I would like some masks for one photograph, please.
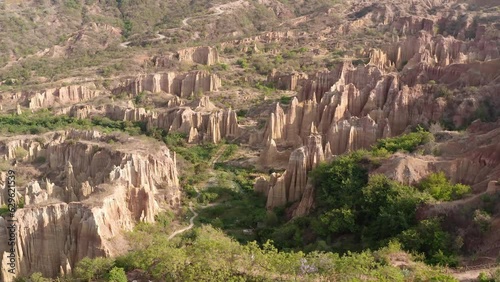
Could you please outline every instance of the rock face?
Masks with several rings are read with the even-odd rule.
[[[220,142],[223,138],[237,138],[241,132],[238,124],[236,111],[230,109],[220,109],[211,103],[209,97],[205,96],[196,102],[186,105],[176,102],[175,98],[169,101],[172,106],[160,111],[150,111],[143,108],[125,107],[114,105],[108,105],[100,107],[84,106],[73,106],[68,111],[68,115],[80,118],[88,118],[95,115],[105,116],[113,120],[134,121],[141,121],[146,122],[148,128],[158,128],[163,129],[169,132],[175,132],[185,134],[188,138],[188,143],[196,143],[202,141],[216,143]]]
[[[298,86],[302,86],[305,81],[308,77],[308,75],[304,73],[295,72],[289,73],[283,73],[273,70],[268,76],[267,81],[273,83],[276,88],[284,90],[290,90],[295,91]]]
[[[377,12],[385,13],[384,24],[391,25],[401,35],[405,35],[405,39],[388,44],[381,49],[373,49],[368,53],[370,60],[368,64],[355,66],[350,62],[339,63],[329,70],[320,71],[307,77],[295,73],[289,74],[271,73],[267,80],[275,83],[280,88],[289,90],[298,89],[298,94],[286,109],[277,104],[271,114],[263,131],[250,137],[252,145],[266,148],[260,158],[261,165],[272,168],[272,160],[281,153],[277,148],[286,147],[300,148],[308,143],[309,136],[317,134],[321,136],[321,150],[328,155],[336,155],[355,150],[369,147],[375,143],[377,139],[400,135],[418,124],[429,124],[439,122],[444,117],[448,102],[443,98],[435,98],[440,89],[433,84],[445,84],[450,87],[477,86],[497,82],[499,73],[500,62],[498,46],[481,33],[484,28],[478,26],[475,39],[466,41],[435,34],[433,21],[425,18],[391,14],[384,8],[374,5],[369,7],[369,16],[359,16],[363,18],[380,16]],[[298,200],[286,192],[295,189],[293,185],[285,181],[286,171],[284,175],[276,178],[276,184],[271,184],[272,188],[269,192],[268,207]],[[461,125],[478,109],[478,97],[461,98],[452,119],[455,125]],[[495,91],[495,86],[484,87],[483,94]],[[307,182],[301,181],[299,195],[304,193]],[[290,162],[296,162],[298,152],[294,152],[290,157]],[[307,211],[306,207],[302,205],[300,213]],[[416,181],[417,177],[405,181]]]
[[[468,130],[465,136],[450,136],[448,140],[439,144],[436,149],[442,154],[447,156],[447,158],[436,157],[432,156],[406,156],[402,154],[396,154],[373,173],[382,173],[403,183],[413,184],[434,171],[441,171],[445,172],[450,180],[455,183],[462,183],[470,185],[476,193],[486,191],[489,181],[500,179],[500,144],[500,131],[498,127],[497,128],[481,130],[475,132]]]
[[[239,130],[236,112],[231,109],[225,110],[211,109],[203,107],[199,107],[195,111],[189,107],[178,107],[156,115],[152,115],[147,118],[147,122],[148,128],[155,127],[167,130],[169,132],[178,132],[188,135],[188,142],[192,142],[206,141],[214,143],[218,143],[223,138],[234,138],[238,136]]]
[[[227,47],[236,48],[241,51],[245,52],[249,50],[258,51],[257,46],[256,48],[256,43],[261,43],[265,44],[275,42],[284,42],[297,37],[297,32],[292,30],[287,31],[278,31],[266,32],[262,34],[255,36],[221,43],[221,48],[223,49]]]
[[[126,244],[122,237],[122,231],[131,230],[137,221],[154,222],[154,216],[161,210],[159,200],[174,208],[180,204],[180,194],[175,157],[165,146],[159,143],[144,143],[129,137],[122,145],[112,147],[105,141],[111,137],[92,131],[70,131],[46,134],[44,137],[50,141],[43,144],[33,139],[0,139],[0,152],[8,159],[15,157],[16,148],[22,147],[28,152],[26,159],[46,158],[46,163],[42,168],[48,175],[47,179],[29,183],[25,190],[26,207],[17,210],[15,217],[18,221],[16,238],[17,270],[20,275],[26,275],[33,272],[40,271],[46,276],[54,277],[60,274],[69,274],[79,260],[85,257],[108,256],[118,255],[124,251]],[[0,241],[7,241],[6,222],[0,219]]]
[[[38,93],[31,94],[27,93],[26,96],[27,101],[27,105],[30,109],[35,110],[43,108],[51,107],[73,103],[77,103],[87,101],[92,99],[100,95],[102,91],[95,90],[95,85],[74,85],[58,88],[48,89]]]
[[[172,53],[168,55],[161,56],[157,56],[153,57],[152,61],[156,67],[166,67],[166,68],[174,66],[178,63],[194,63],[206,65],[213,65],[219,63],[219,57],[217,49],[212,47],[204,46],[194,47],[179,50],[174,54]]]
[[[498,59],[500,56],[497,46],[488,41],[486,41],[482,38],[477,38],[473,41],[469,41],[465,42],[451,37],[444,37],[440,35],[433,36],[430,32],[420,32],[413,36],[409,36],[406,40],[400,41],[386,47],[383,51],[376,49],[372,50],[370,56],[371,60],[370,63],[381,67],[396,67],[397,69],[408,68],[422,63],[428,66],[441,67],[445,67],[451,64],[457,64],[472,63],[476,61],[484,61]]]
[[[267,208],[271,209],[275,207],[283,205],[289,202],[294,202],[300,200],[306,188],[307,180],[307,173],[321,162],[325,160],[325,156],[323,148],[321,144],[321,137],[318,135],[312,135],[308,138],[307,145],[294,150],[291,155],[289,161],[286,171],[281,175],[273,174],[270,181],[266,182],[263,178],[259,179],[254,188],[256,192],[260,192],[267,195]]]
[[[164,92],[172,94],[184,98],[191,97],[195,94],[213,91],[217,91],[221,86],[221,80],[217,75],[209,73],[205,71],[194,71],[182,74],[178,74],[173,72],[150,74],[128,79],[124,81],[117,87],[113,89],[113,93],[118,94],[124,92],[136,95],[144,91],[148,91],[153,93]]]
[[[219,58],[218,53],[216,48],[204,46],[205,47],[195,47],[183,49],[178,51],[176,56],[180,62],[196,63],[206,65],[211,65],[215,64],[219,62]]]

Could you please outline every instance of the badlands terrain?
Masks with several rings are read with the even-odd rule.
[[[152,0],[3,0],[0,7],[0,281],[450,281],[500,281],[500,2],[496,0],[313,0],[164,1]]]

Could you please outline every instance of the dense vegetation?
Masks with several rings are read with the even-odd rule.
[[[399,244],[392,243],[376,252],[366,251],[358,254],[350,253],[342,256],[333,253],[313,252],[306,254],[302,252],[287,252],[279,251],[269,241],[261,245],[254,242],[244,245],[239,244],[219,230],[209,226],[202,226],[191,231],[182,237],[170,241],[161,233],[155,233],[152,240],[147,245],[115,259],[107,258],[85,259],[78,263],[73,276],[60,279],[60,281],[107,281],[124,282],[124,271],[134,270],[142,277],[155,281],[286,281],[297,279],[306,281],[318,280],[350,281],[364,279],[383,281],[456,281],[440,269],[413,262],[412,256],[402,251]],[[394,255],[403,260],[409,265],[403,269],[388,265]],[[37,281],[47,281],[38,274],[33,274]],[[139,231],[134,231],[135,235],[152,235]]]
[[[311,172],[316,189],[315,196],[316,208],[310,216],[296,219],[277,227],[258,230],[258,234],[265,234],[264,238],[272,238],[279,249],[320,250],[342,252],[378,248],[385,245],[391,240],[399,240],[405,250],[424,254],[426,263],[455,266],[458,262],[456,258],[460,247],[453,244],[454,235],[444,230],[440,218],[432,218],[419,222],[416,216],[419,206],[439,200],[446,201],[459,199],[470,192],[470,187],[460,184],[451,184],[442,173],[431,174],[415,187],[401,184],[382,175],[368,175],[369,171],[376,168],[381,158],[387,157],[381,151],[414,151],[431,138],[431,134],[418,128],[417,132],[379,141],[372,151],[358,151],[336,158],[333,162],[321,165]],[[273,212],[278,216],[284,212],[278,209]]]
[[[430,141],[432,137],[432,134],[426,131],[422,127],[418,126],[416,132],[412,132],[408,134],[396,137],[383,139],[378,140],[376,145],[374,147],[375,150],[379,150],[384,149],[392,153],[399,151],[414,152],[419,145],[422,145]]]
[[[53,130],[73,128],[80,129],[89,129],[93,127],[96,127],[105,132],[116,131],[124,131],[132,135],[138,135],[145,131],[145,124],[141,122],[115,121],[105,117],[95,117],[91,119],[79,119],[63,115],[55,115],[48,110],[41,110],[34,113],[24,113],[20,115],[0,115],[0,132],[6,134],[6,133],[23,134],[38,134]]]

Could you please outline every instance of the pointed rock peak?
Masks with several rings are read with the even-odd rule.
[[[275,140],[273,138],[269,138],[266,143],[266,147],[269,148],[274,148],[272,147],[276,148],[277,146]]]
[[[331,157],[332,156],[331,145],[329,141],[328,141],[325,146],[324,153],[326,159],[327,157],[327,159]]]
[[[317,104],[317,100],[316,96],[317,97],[316,93],[314,93],[311,98],[310,103],[314,105],[315,104]]]
[[[210,100],[209,96],[202,96],[196,105],[196,111],[211,111],[217,109],[217,108]]]
[[[317,134],[319,133],[315,124],[314,123],[313,121],[311,124],[311,134]]]
[[[277,102],[275,106],[275,111],[273,111],[277,114],[283,112],[283,110],[279,102]]]

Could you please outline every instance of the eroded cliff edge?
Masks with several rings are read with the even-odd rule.
[[[177,208],[180,202],[180,192],[175,153],[168,150],[164,144],[144,138],[123,135],[103,134],[96,131],[77,131],[74,130],[48,133],[40,137],[22,136],[0,139],[0,153],[5,160],[24,159],[13,169],[20,170],[26,169],[34,161],[41,158],[47,159],[44,165],[32,168],[38,176],[39,180],[28,183],[25,190],[18,189],[19,197],[25,199],[25,207],[17,210],[15,217],[18,221],[16,236],[17,275],[26,275],[38,271],[49,277],[70,273],[75,264],[84,257],[113,256],[126,252],[128,243],[123,237],[123,232],[131,230],[139,222],[153,222],[155,215],[165,208]],[[8,241],[7,223],[4,218],[0,218],[0,241]],[[2,281],[8,281],[12,278],[6,270],[6,264],[2,261]],[[5,183],[2,183],[0,201],[5,201]],[[0,250],[3,255],[6,250],[7,245],[3,244]],[[28,152],[23,156],[19,156],[22,151]]]

